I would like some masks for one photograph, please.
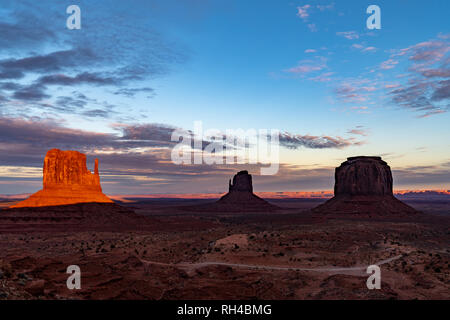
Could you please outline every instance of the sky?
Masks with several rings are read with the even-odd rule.
[[[446,15],[450,10],[450,2],[445,0],[413,1],[394,0],[262,1],[205,0],[129,1],[2,1],[0,6],[0,194],[30,193],[42,188],[42,165],[46,152],[51,149],[76,150],[88,154],[88,169],[93,170],[94,157],[99,159],[103,191],[108,194],[188,193],[226,192],[229,178],[239,170],[247,169],[253,174],[255,191],[315,191],[333,189],[334,169],[348,157],[362,155],[381,156],[392,167],[395,189],[450,189],[449,97],[450,93],[450,23]],[[279,130],[280,155],[277,175],[263,176],[258,164],[202,164],[176,165],[170,156],[177,143],[170,139],[174,129],[192,133],[196,121],[201,121],[203,128],[225,132],[232,129]],[[366,8],[373,4],[379,5],[381,15],[381,29],[368,29]],[[66,8],[78,4],[81,14],[81,29],[68,29]],[[193,152],[207,153],[208,137],[200,136],[201,147]]]

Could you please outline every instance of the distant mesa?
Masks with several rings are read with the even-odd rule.
[[[95,169],[93,174],[88,170],[86,164],[86,155],[76,151],[62,151],[58,149],[49,150],[44,160],[43,173],[43,189],[32,195],[27,199],[9,208],[57,206],[84,203],[113,203],[113,201],[103,194],[100,181],[98,166],[99,166],[98,159],[95,159]]]
[[[335,178],[334,197],[323,204],[313,209],[313,212],[333,214],[362,214],[375,215],[408,214],[419,213],[416,210],[394,197],[393,192],[393,180],[391,170],[387,163],[379,157],[358,156],[349,158],[338,167],[335,172]]]
[[[255,195],[253,192],[252,176],[246,171],[239,171],[229,182],[229,192],[214,203],[201,206],[197,206],[197,209],[202,210],[207,210],[221,212],[260,212],[275,211],[279,209],[277,206],[273,205],[261,198]]]
[[[233,177],[233,181],[232,183],[230,178],[229,183],[229,193],[234,192],[248,192],[253,193],[252,176],[247,172],[249,171],[240,171]]]
[[[380,158],[382,157],[373,157],[362,156],[358,157],[353,157],[349,158],[336,169],[335,178],[335,185],[334,190],[335,196],[345,195],[360,196],[380,196],[393,195],[393,180],[391,170],[387,163]]]
[[[84,231],[91,230],[104,231],[141,230],[152,228],[152,222],[146,217],[137,215],[132,209],[120,206],[103,194],[100,182],[98,161],[96,158],[94,173],[90,172],[86,166],[86,155],[76,151],[63,151],[56,149],[48,151],[44,161],[43,176],[43,189],[32,195],[27,199],[7,209],[1,210],[0,219],[0,232],[20,230],[22,232],[30,231],[71,230]]]

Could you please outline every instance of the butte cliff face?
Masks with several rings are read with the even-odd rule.
[[[335,176],[335,186],[334,190],[335,196],[344,195],[363,195],[367,196],[374,195],[378,196],[393,195],[393,183],[391,170],[387,163],[380,158],[382,157],[361,157],[363,156],[349,158],[336,169]]]
[[[51,149],[47,154],[44,160],[43,175],[43,183],[44,189],[50,189],[62,187],[68,187],[81,188],[87,190],[101,191],[100,181],[98,169],[98,159],[95,159],[95,170],[93,175],[87,168],[86,163],[86,155],[76,151],[63,151],[56,149]]]
[[[229,192],[248,192],[253,193],[252,176],[247,172],[249,171],[241,171],[236,174],[233,178],[232,183],[230,179],[229,183]]]
[[[325,203],[313,209],[313,211],[328,214],[361,214],[376,215],[399,214],[408,214],[417,213],[417,211],[394,197],[393,194],[393,180],[391,170],[387,163],[379,157],[371,157],[362,156],[349,158],[338,167],[335,172],[335,178],[334,197]]]
[[[82,203],[111,203],[114,202],[101,192],[102,191],[98,169],[98,159],[95,160],[95,170],[93,174],[87,169],[86,162],[86,155],[76,151],[63,151],[56,149],[49,150],[44,160],[43,175],[43,189],[32,195],[27,199],[11,207],[11,208],[34,207],[55,206]]]

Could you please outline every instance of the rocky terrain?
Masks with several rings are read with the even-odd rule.
[[[180,215],[167,210],[164,214],[154,214],[146,204],[140,208],[152,221],[153,230],[91,231],[53,231],[1,232],[0,237],[0,299],[397,299],[450,299],[449,269],[450,255],[449,218],[430,215],[423,219],[418,218],[400,219],[340,218],[318,218],[305,212],[301,214],[255,213],[251,215],[231,213],[227,214],[203,213]],[[382,272],[382,290],[367,290],[365,268],[372,264],[379,264]],[[74,264],[80,266],[82,289],[73,291],[66,288],[66,267]],[[141,207],[138,202],[133,207]]]
[[[133,210],[114,203],[80,203],[71,205],[39,207],[29,208],[16,208],[4,209],[0,211],[0,232],[20,232],[18,233],[43,231],[54,232],[63,230],[67,231],[108,230],[112,231],[137,230],[147,230],[152,227],[152,222],[149,218],[136,214]]]

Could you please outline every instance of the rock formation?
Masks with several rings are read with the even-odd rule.
[[[350,157],[346,162],[342,163],[340,167],[336,168],[335,177],[335,185],[334,192],[336,196],[343,195],[363,195],[367,196],[374,195],[378,196],[393,195],[393,185],[392,174],[390,168],[385,161],[382,160],[381,157],[362,157]]]
[[[27,199],[11,207],[12,208],[55,206],[82,203],[112,203],[114,202],[102,193],[98,168],[98,159],[95,160],[95,170],[93,174],[86,168],[86,155],[76,151],[63,151],[56,149],[48,151],[44,161],[43,174],[43,189],[32,195]]]
[[[338,167],[335,172],[335,178],[334,197],[323,204],[312,210],[315,212],[330,214],[361,214],[376,215],[399,214],[406,214],[417,213],[417,211],[394,197],[393,192],[393,182],[391,170],[387,163],[379,157],[372,157],[361,156],[349,158]]]
[[[95,170],[93,175],[86,167],[86,155],[76,151],[62,151],[57,149],[49,150],[44,160],[43,177],[43,183],[44,189],[52,189],[66,186],[77,187],[101,192],[100,179],[98,169],[98,159],[95,159]]]
[[[236,174],[233,178],[233,182],[232,183],[230,178],[229,183],[229,192],[248,192],[253,193],[252,178],[252,176],[247,172],[249,171],[241,171]]]
[[[227,212],[261,212],[274,211],[280,208],[271,204],[259,197],[253,194],[252,177],[247,171],[242,171],[237,173],[229,183],[229,192],[217,201],[214,203],[201,206],[196,206],[195,210],[204,211]]]
[[[267,202],[263,199],[253,194],[252,176],[246,171],[240,171],[234,176],[232,180],[229,180],[229,192],[215,202],[199,205],[184,206],[179,208],[183,211],[212,212],[262,212],[275,211],[281,208]]]

